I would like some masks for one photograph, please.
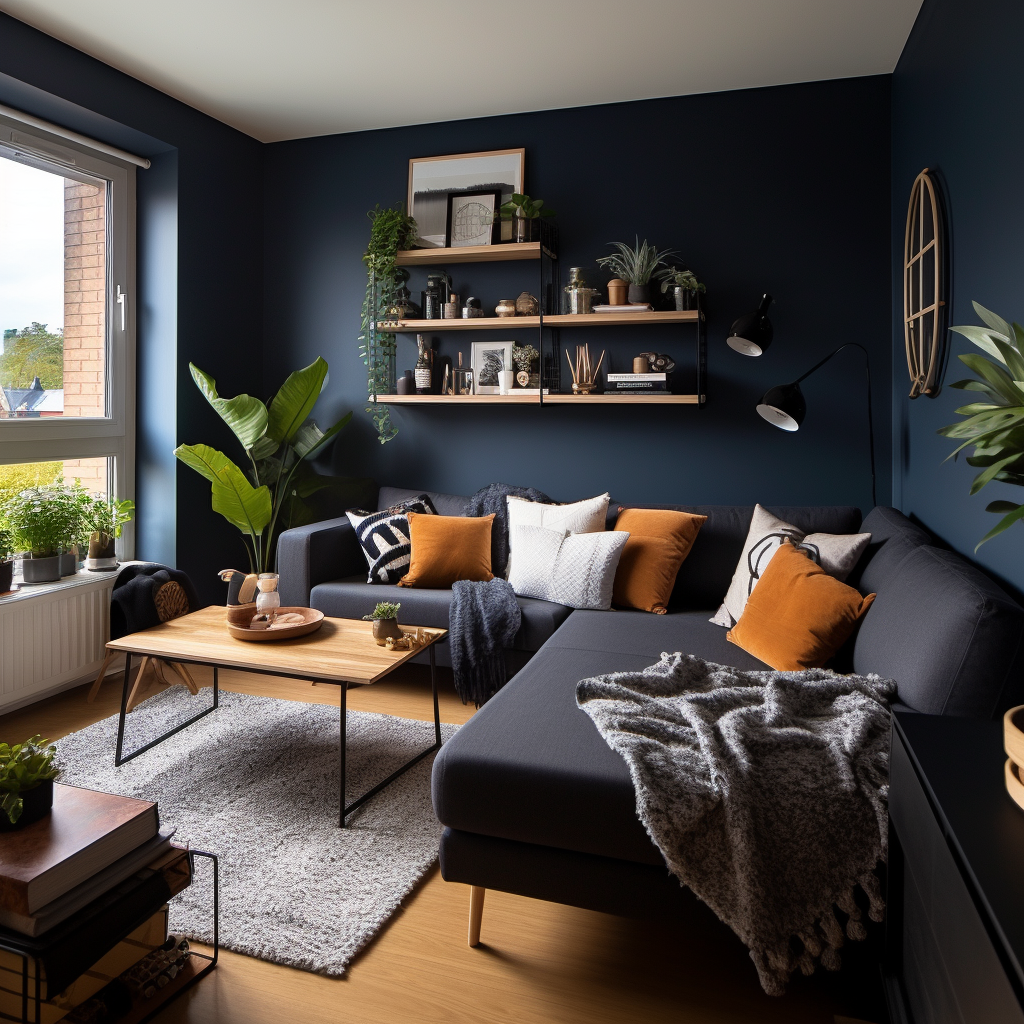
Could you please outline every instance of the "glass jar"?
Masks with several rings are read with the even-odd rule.
[[[278,610],[281,606],[281,598],[277,589],[279,584],[279,573],[261,573],[257,581],[258,592],[256,598],[256,607],[257,619],[264,620],[271,624],[275,621]]]

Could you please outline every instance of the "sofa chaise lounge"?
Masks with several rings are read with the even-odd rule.
[[[651,666],[666,651],[681,651],[746,670],[768,667],[726,640],[726,630],[708,621],[726,593],[750,526],[753,506],[650,506],[703,514],[708,518],[679,573],[668,613],[578,611],[522,598],[523,625],[515,645],[523,668],[438,752],[432,782],[434,809],[444,828],[440,849],[442,877],[471,885],[470,942],[478,941],[483,892],[488,888],[630,916],[686,913],[710,918],[710,912],[672,877],[636,815],[634,790],[625,762],[605,744],[588,716],[575,706],[576,683],[587,676]],[[836,657],[836,669],[893,678],[899,686],[898,706],[922,713],[990,717],[1023,700],[1024,610],[981,571],[959,555],[936,545],[928,534],[893,508],[877,507],[865,519],[852,507],[773,507],[768,510],[807,533],[872,533],[871,542],[847,583],[877,596],[852,642]],[[348,521],[337,519],[284,533],[278,557],[285,603],[310,604],[333,616],[359,617],[378,600],[401,600],[408,622],[446,627],[450,593],[367,585],[365,564]],[[465,497],[430,493],[439,514],[461,514]],[[381,508],[421,492],[384,487],[377,502]],[[610,503],[609,526],[623,502]]]

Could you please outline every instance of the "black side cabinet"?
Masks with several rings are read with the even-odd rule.
[[[890,765],[888,911],[885,963],[886,992],[892,1024],[1024,1024],[1024,813],[1005,792],[1001,722],[895,712]]]

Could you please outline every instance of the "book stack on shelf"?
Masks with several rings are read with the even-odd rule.
[[[668,393],[668,375],[664,372],[646,372],[644,373],[607,373],[606,378],[605,394],[615,394]]]
[[[139,1020],[153,1011],[157,985],[146,983],[154,968],[166,978],[158,987],[179,990],[195,968],[180,937],[167,937],[167,901],[192,883],[192,862],[188,851],[172,845],[170,832],[161,832],[155,803],[55,784],[52,813],[16,831],[0,833],[0,1019],[76,1024]]]

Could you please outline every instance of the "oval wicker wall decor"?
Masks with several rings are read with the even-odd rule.
[[[911,387],[909,397],[913,399],[923,394],[933,396],[938,393],[943,370],[946,340],[945,247],[942,212],[936,185],[925,168],[914,181],[909,202],[905,238],[904,261],[904,318],[906,351]]]

